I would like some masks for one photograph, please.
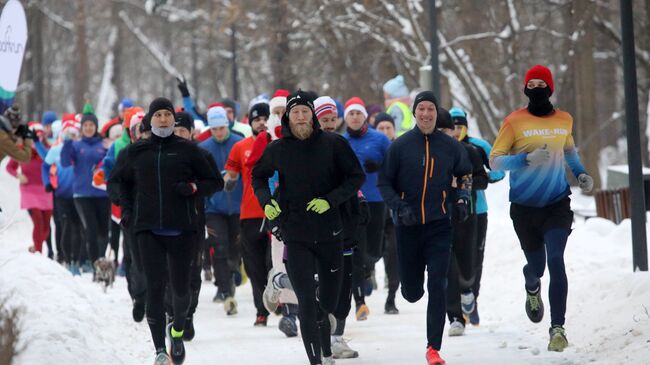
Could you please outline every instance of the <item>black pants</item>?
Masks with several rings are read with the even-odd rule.
[[[86,245],[88,253],[88,257],[93,263],[100,257],[104,257],[108,243],[108,236],[110,205],[108,198],[74,198],[74,202],[84,230],[86,241]]]
[[[110,238],[109,240],[111,248],[114,252],[115,256],[115,262],[119,261],[118,260],[118,256],[119,252],[120,240],[121,229],[119,224],[114,221],[110,216],[110,212],[109,211],[110,231]]]
[[[455,319],[464,323],[464,319],[462,315],[461,300],[461,293],[466,293],[472,290],[475,280],[476,231],[477,219],[475,215],[470,215],[465,222],[453,222],[452,252],[448,274],[447,303],[447,314],[451,323]]]
[[[199,298],[202,281],[201,276],[203,260],[202,253],[204,250],[205,239],[204,235],[204,231],[203,231],[193,236],[196,243],[196,251],[192,259],[190,267],[190,280],[189,284],[190,292],[190,303],[186,315],[187,320],[190,320],[195,312],[198,305]],[[173,294],[169,284],[167,284],[165,291],[165,310],[170,318],[174,318]]]
[[[389,298],[394,298],[399,286],[399,273],[396,241],[394,224],[392,218],[388,217],[385,222],[384,231],[384,247],[383,256],[386,276],[388,279],[388,284]]]
[[[427,312],[427,334],[428,346],[432,346],[435,350],[440,350],[445,323],[447,275],[451,246],[452,233],[449,219],[441,219],[423,225],[407,226],[396,226],[397,246],[402,296],[411,303],[417,302],[424,294],[424,274],[426,268],[427,276],[428,301]]]
[[[66,259],[68,263],[80,261],[80,254],[82,239],[82,227],[80,219],[76,209],[74,200],[71,198],[55,198],[56,206],[55,214],[58,215],[61,226],[61,232],[62,252],[64,252]]]
[[[241,252],[238,238],[240,231],[240,224],[239,215],[206,214],[206,224],[208,228],[208,237],[206,240],[206,245],[213,253],[211,258],[215,284],[222,292],[230,294],[228,296],[234,295],[232,291],[233,286],[233,272],[239,270],[241,258]]]
[[[272,268],[271,257],[271,249],[270,238],[263,225],[263,219],[245,219],[241,221],[241,231],[242,253],[246,272],[251,282],[252,286],[254,301],[258,316],[261,315],[268,316],[269,314],[263,304],[262,295],[266,285],[268,271]]]
[[[330,328],[327,314],[335,312],[339,299],[339,295],[344,272],[343,256],[342,254],[343,246],[342,242],[322,242],[318,243],[296,242],[286,242],[288,251],[287,271],[298,300],[301,335],[311,365],[321,364],[321,350],[324,356],[331,356],[331,344],[323,342],[329,342],[329,334]],[[318,291],[314,277],[318,273]]]
[[[54,231],[54,236],[57,255],[57,260],[65,262],[68,262],[68,259],[66,257],[64,249],[63,251],[62,241],[63,221],[61,221],[61,214],[57,212],[58,208],[57,203],[57,199],[52,193],[53,201],[53,219],[55,228]]]
[[[165,348],[165,314],[164,305],[165,287],[168,282],[172,291],[172,301],[174,314],[173,329],[182,330],[185,325],[186,317],[191,298],[190,291],[191,264],[197,250],[194,234],[184,233],[178,236],[162,236],[156,235],[149,231],[137,233],[137,238],[145,274],[147,287],[147,297],[146,314],[155,348]]]
[[[343,257],[343,276],[340,289],[338,302],[336,308],[333,313],[332,313],[337,320],[336,330],[333,335],[338,336],[342,336],[345,329],[346,319],[348,316],[351,309],[352,294],[353,260],[353,253],[351,254],[345,254]]]
[[[480,289],[480,282],[482,277],[483,265],[485,249],[486,238],[488,223],[488,213],[477,214],[476,246],[477,250],[475,260],[475,278],[473,288],[473,292],[476,298],[478,298]]]
[[[359,247],[367,272],[373,271],[375,263],[381,259],[383,255],[384,233],[384,227],[386,219],[386,215],[387,209],[385,203],[381,202],[369,202],[368,206],[370,214],[368,223],[361,232],[359,239]]]
[[[139,245],[137,243],[135,235],[129,229],[122,229],[124,250],[123,261],[127,283],[127,289],[132,300],[141,304],[145,303],[146,297],[146,282],[143,270],[143,267],[138,250]]]

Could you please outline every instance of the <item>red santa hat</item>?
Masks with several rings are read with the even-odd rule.
[[[344,116],[348,116],[346,115],[351,111],[356,110],[360,112],[367,118],[369,116],[365,107],[365,104],[361,98],[357,97],[352,97],[345,103],[344,108]]]

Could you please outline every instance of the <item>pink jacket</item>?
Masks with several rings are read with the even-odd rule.
[[[7,165],[7,172],[16,178],[19,166],[22,173],[28,180],[27,184],[20,185],[21,201],[21,209],[26,209],[53,210],[53,198],[51,193],[46,192],[42,180],[41,170],[43,161],[33,149],[32,152],[32,159],[27,163],[20,163],[12,158]]]

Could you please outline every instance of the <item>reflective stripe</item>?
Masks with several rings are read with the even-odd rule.
[[[429,166],[429,151],[428,136],[425,136],[426,153],[425,158],[424,184],[421,201],[422,224],[425,224],[426,219],[425,216],[425,199],[427,184],[427,177]]]
[[[441,205],[442,210],[445,215],[446,213],[445,205],[446,199],[446,191],[443,190],[443,199]]]

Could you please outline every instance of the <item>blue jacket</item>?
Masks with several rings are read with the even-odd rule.
[[[476,209],[476,214],[483,214],[488,212],[488,207],[485,193],[484,189],[476,191],[477,196]],[[468,142],[480,148],[484,151],[486,156],[489,158],[491,151],[492,147],[489,142],[478,138],[470,137]],[[501,180],[506,176],[504,171],[488,171],[488,178],[490,183],[494,183]]]
[[[240,208],[243,191],[242,179],[239,179],[233,192],[227,192],[221,191],[214,194],[206,199],[206,213],[211,214],[235,215],[240,213]],[[231,133],[229,137],[225,141],[220,143],[212,137],[198,145],[200,147],[210,152],[219,168],[223,169],[226,163],[231,150],[234,144],[244,139],[238,135]]]
[[[366,133],[360,137],[353,137],[348,132],[344,133],[344,137],[348,140],[361,165],[364,166],[365,162],[371,160],[381,164],[385,157],[387,151],[391,141],[383,134],[369,127]],[[382,202],[383,200],[378,188],[377,189],[378,172],[370,173],[366,172],[364,167],[366,178],[361,190],[368,202]]]
[[[92,187],[93,175],[98,165],[101,163],[107,152],[106,148],[103,146],[102,139],[98,137],[84,137],[78,141],[67,140],[64,144],[61,153],[61,165],[65,167],[74,166],[74,174],[73,193],[74,197],[107,197],[106,191]]]
[[[107,181],[109,176],[110,177],[111,172],[116,162],[117,158],[116,154],[115,153],[115,143],[113,143],[109,148],[103,160],[103,162],[101,168],[104,171],[106,178]]]
[[[64,144],[58,144],[58,145],[51,147],[44,160],[43,181],[44,185],[50,184],[49,166],[56,165],[57,181],[58,183],[57,188],[54,193],[55,197],[67,199],[73,198],[73,192],[74,170],[73,166],[66,167],[62,166],[60,160],[61,152]]]
[[[421,224],[425,224],[432,221],[450,217],[450,213],[446,207],[447,198],[452,190],[451,182],[453,176],[458,177],[458,183],[472,175],[472,166],[466,151],[460,142],[437,130],[426,136],[416,127],[396,139],[389,148],[380,173],[378,186],[384,199],[395,215],[402,202],[406,202]],[[456,191],[456,197],[470,201],[470,193],[465,183]],[[394,217],[396,224],[401,223]]]

